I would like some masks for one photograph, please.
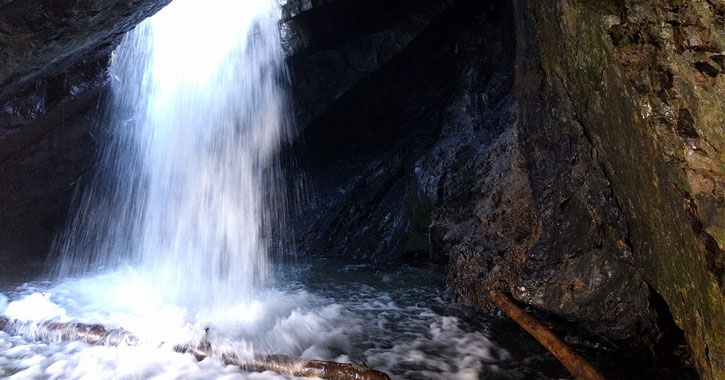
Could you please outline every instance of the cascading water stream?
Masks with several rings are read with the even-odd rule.
[[[216,311],[251,298],[253,288],[265,280],[267,271],[265,222],[272,218],[279,195],[273,179],[278,177],[275,157],[281,141],[289,135],[284,86],[286,75],[279,31],[279,11],[275,0],[176,0],[171,4],[144,22],[126,36],[113,55],[111,66],[111,97],[104,121],[112,134],[104,148],[96,176],[83,196],[74,219],[57,244],[58,273],[63,278],[76,275],[79,271],[94,272],[131,264],[149,282],[150,288],[167,302],[194,310]]]

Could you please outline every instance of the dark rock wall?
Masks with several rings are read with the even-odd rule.
[[[533,202],[540,221],[538,238],[527,254],[521,277],[510,291],[520,300],[583,323],[584,327],[613,340],[636,337],[643,339],[638,344],[647,344],[646,340],[656,330],[654,314],[649,303],[649,292],[643,278],[636,269],[628,241],[628,228],[604,171],[598,160],[598,153],[589,140],[573,108],[572,101],[564,95],[555,77],[549,83],[540,68],[536,48],[532,42],[533,32],[524,12],[518,6],[516,15],[518,44],[516,96],[521,103],[519,116],[520,138],[532,188]]]
[[[101,94],[106,83],[105,60],[77,64],[67,71],[47,78],[39,79],[13,99],[6,101],[0,115],[0,150],[2,157],[0,164],[0,247],[0,259],[33,260],[44,257],[59,225],[63,224],[76,180],[95,163],[96,143],[91,133]]]
[[[526,3],[547,85],[555,90],[557,103],[572,104],[567,114],[579,124],[596,151],[628,226],[624,249],[644,279],[664,298],[676,322],[684,331],[702,378],[725,379],[725,301],[722,284],[723,242],[719,233],[723,221],[723,141],[725,77],[718,63],[725,44],[723,36],[724,8],[722,1],[618,1],[545,1]]]
[[[171,0],[80,0],[70,3],[65,0],[33,1],[11,0],[1,0],[0,5],[0,93],[0,99],[7,98],[38,79],[56,74],[83,60],[92,61],[106,57],[115,47],[124,33],[132,28],[142,20],[153,14]]]
[[[546,86],[538,66],[517,55],[517,39],[513,10],[508,4],[458,1],[436,15],[397,55],[341,95],[302,125],[302,137],[294,149],[298,167],[312,192],[295,219],[298,252],[437,265],[446,270],[450,299],[474,303],[486,310],[492,310],[487,289],[501,288],[523,303],[571,322],[574,329],[586,331],[588,336],[632,346],[652,343],[657,329],[646,283],[636,270],[627,240],[627,226],[594,151],[580,124],[571,115],[571,103],[559,102],[556,94]],[[320,81],[316,86],[336,87],[336,81]],[[301,69],[292,60],[293,79]],[[307,82],[294,82],[303,92]]]
[[[292,89],[297,122],[304,126],[312,119],[318,116],[331,104],[360,81],[373,73],[398,54],[427,26],[444,10],[452,6],[453,0],[405,0],[393,2],[381,0],[341,0],[313,2],[290,0],[283,7],[283,39],[290,58],[289,65],[294,75],[294,85]]]
[[[2,0],[0,4],[0,262],[43,259],[59,225],[63,225],[76,180],[94,164],[96,143],[92,133],[107,78],[106,71],[110,54],[125,32],[163,7],[170,0],[84,1],[24,1]]]
[[[410,188],[414,180],[414,162],[434,141],[440,127],[443,111],[437,107],[449,101],[456,90],[458,69],[454,49],[454,40],[460,25],[452,21],[459,13],[448,8],[437,17],[428,19],[428,25],[403,46],[398,54],[326,106],[319,115],[310,117],[310,122],[303,125],[302,142],[294,147],[300,175],[306,178],[313,194],[311,200],[300,205],[298,250],[315,254],[337,254],[360,258],[391,259],[398,253],[405,253],[411,228]],[[313,89],[323,86],[333,88],[310,93],[310,98],[315,100],[316,94],[337,91],[338,81],[328,81],[326,66],[322,65],[313,69],[321,74]],[[295,86],[304,91],[308,81],[299,82],[300,72],[308,71],[308,63],[300,65],[299,61],[309,59],[304,56],[292,59],[291,67]],[[411,251],[426,250],[411,242]],[[345,65],[358,67],[354,60]],[[398,33],[396,28],[385,33]],[[306,99],[302,93],[296,99]],[[441,49],[429,49],[437,45]],[[297,119],[304,121],[306,116]]]

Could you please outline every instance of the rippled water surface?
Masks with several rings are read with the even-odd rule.
[[[446,306],[439,297],[441,280],[437,274],[414,268],[393,269],[372,265],[353,264],[327,259],[277,265],[275,286],[248,304],[234,305],[225,314],[207,315],[165,305],[132,269],[56,284],[40,281],[12,285],[12,277],[4,274],[0,307],[8,317],[30,320],[48,319],[94,323],[131,330],[147,344],[131,347],[96,347],[81,343],[45,343],[0,332],[0,376],[21,379],[278,379],[287,378],[273,373],[249,374],[211,359],[198,362],[189,354],[174,353],[165,342],[194,341],[208,327],[212,345],[244,354],[267,352],[344,362],[363,361],[373,368],[385,371],[395,379],[546,379],[566,376],[552,357],[509,323],[495,319],[484,319],[466,308]]]

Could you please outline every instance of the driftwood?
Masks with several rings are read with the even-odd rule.
[[[117,346],[123,344],[134,346],[138,344],[140,340],[131,333],[123,329],[108,329],[101,325],[74,323],[42,322],[38,323],[13,320],[4,317],[0,317],[0,330],[10,333],[16,333],[29,336],[42,341],[78,341],[87,343],[92,345],[109,346]]]
[[[339,363],[326,361],[309,360],[280,355],[270,355],[253,358],[242,358],[233,354],[213,352],[209,343],[194,347],[183,345],[174,346],[174,351],[182,353],[191,353],[196,359],[200,361],[206,358],[213,358],[219,360],[225,364],[237,366],[246,371],[255,372],[273,371],[283,375],[305,377],[317,377],[328,380],[390,380],[387,374],[368,368],[364,363],[356,364]],[[31,322],[12,320],[0,316],[0,330],[10,333],[22,334],[44,341],[75,341],[84,342],[92,345],[109,346],[127,345],[134,346],[139,344],[140,340],[130,332],[123,329],[109,329],[101,325],[76,323],[40,322]]]
[[[490,294],[492,301],[521,327],[528,332],[560,361],[574,377],[580,380],[604,380],[604,377],[594,368],[583,359],[568,348],[566,344],[558,338],[548,329],[527,313],[515,305],[508,297],[491,289]]]

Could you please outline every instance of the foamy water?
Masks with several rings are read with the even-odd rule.
[[[5,295],[0,297],[0,307],[8,317],[29,320],[77,321],[126,328],[147,343],[132,347],[97,347],[82,343],[38,342],[28,337],[9,335],[0,331],[0,376],[16,379],[278,379],[287,378],[274,373],[247,373],[212,359],[197,362],[191,355],[172,352],[171,344],[198,340],[209,327],[209,339],[213,345],[242,355],[254,353],[276,353],[305,358],[351,362],[365,361],[370,367],[389,373],[393,379],[515,379],[550,378],[516,359],[505,349],[491,340],[487,325],[472,322],[455,310],[447,308],[438,296],[438,277],[427,271],[412,269],[392,271],[369,265],[355,265],[323,260],[283,266],[277,274],[277,286],[246,303],[236,305],[225,315],[206,315],[196,310],[167,307],[131,268],[108,274],[56,284],[37,282],[2,290]],[[553,359],[539,351],[525,354],[527,360],[548,362]]]

